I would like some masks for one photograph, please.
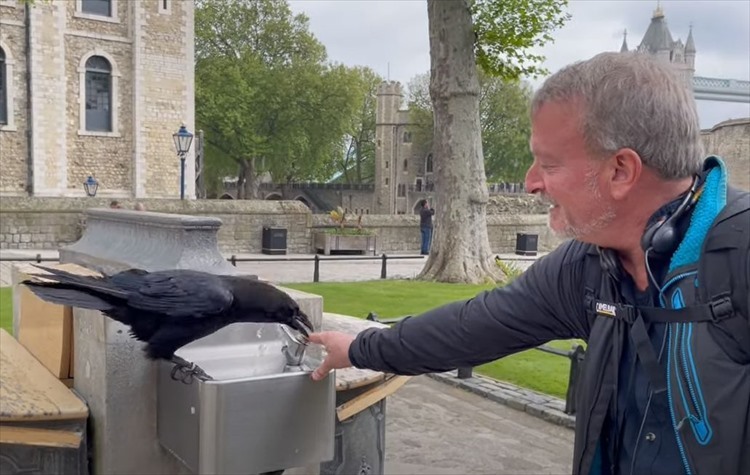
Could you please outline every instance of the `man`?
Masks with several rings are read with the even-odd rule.
[[[555,233],[572,238],[534,264],[512,284],[430,311],[385,330],[367,330],[355,337],[329,331],[311,335],[310,340],[324,345],[329,354],[312,376],[320,380],[330,369],[353,366],[403,374],[418,374],[480,364],[557,339],[580,338],[589,343],[578,393],[573,469],[575,474],[659,474],[750,473],[750,327],[748,323],[750,264],[750,198],[727,187],[724,166],[716,157],[702,162],[702,148],[695,104],[690,92],[668,67],[639,53],[606,53],[567,67],[547,79],[532,101],[531,148],[535,159],[526,176],[526,189],[550,201],[549,224]]]
[[[430,208],[427,199],[423,199],[419,201],[420,209],[420,221],[421,243],[421,255],[428,255],[430,250],[433,226],[432,223],[432,218],[435,212],[434,209]]]

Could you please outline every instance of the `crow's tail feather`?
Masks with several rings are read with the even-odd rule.
[[[113,309],[114,306],[110,303],[94,294],[85,291],[66,284],[43,282],[24,281],[23,284],[27,286],[35,295],[45,301],[56,304],[95,310],[106,311]]]
[[[49,274],[34,276],[38,279],[42,279],[60,284],[58,288],[66,287],[64,288],[74,289],[103,297],[105,296],[123,300],[127,300],[130,297],[128,292],[113,285],[106,279],[99,277],[77,275],[63,270],[36,265],[34,266],[47,272]],[[46,283],[32,278],[32,282],[36,282],[39,286]]]

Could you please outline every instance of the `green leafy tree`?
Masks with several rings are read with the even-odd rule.
[[[427,0],[431,59],[430,92],[434,114],[433,156],[435,161],[436,220],[431,253],[419,278],[438,281],[476,283],[488,280],[503,280],[503,273],[494,263],[487,234],[486,207],[488,200],[480,121],[480,83],[476,65],[480,65],[484,71],[508,80],[541,73],[540,62],[543,58],[530,52],[530,48],[541,46],[551,40],[551,32],[568,18],[563,12],[566,2],[553,0],[457,0],[453,1]]]
[[[531,95],[531,90],[529,85],[518,80],[500,78],[487,75],[480,70],[479,74],[480,92],[479,97],[482,144],[487,179],[496,182],[523,182],[526,170],[531,163],[532,158],[528,145],[530,126],[529,110]],[[429,74],[422,74],[414,77],[409,83],[409,104],[410,124],[415,146],[422,150],[431,150],[434,132],[433,127],[434,118],[429,96]]]
[[[345,138],[345,149],[338,167],[343,176],[343,181],[347,183],[372,183],[374,179],[375,147],[375,122],[376,94],[378,86],[384,79],[368,67],[356,67],[351,71],[354,74],[358,108],[356,114],[352,116]]]
[[[495,182],[523,182],[525,174],[533,159],[529,147],[529,140],[531,125],[529,111],[532,90],[529,85],[517,80],[505,80],[501,78],[489,76],[480,73],[480,119],[483,151],[486,175],[489,180]]]
[[[206,174],[223,173],[232,168],[238,172],[238,198],[257,198],[258,177],[267,172],[275,182],[324,179],[333,174],[336,158],[343,147],[343,137],[356,110],[356,89],[353,85],[354,74],[347,67],[327,64],[325,48],[310,32],[307,18],[303,15],[293,15],[287,3],[281,0],[225,0],[219,1],[198,0],[196,4],[195,28],[196,36],[196,120],[198,127],[206,131]]]

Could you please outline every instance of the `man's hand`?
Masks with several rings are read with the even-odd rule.
[[[355,337],[341,332],[330,331],[326,332],[313,333],[309,335],[309,341],[315,343],[323,345],[327,353],[327,355],[322,363],[312,374],[312,379],[318,381],[324,378],[333,369],[347,368],[352,365],[348,355],[349,349]]]

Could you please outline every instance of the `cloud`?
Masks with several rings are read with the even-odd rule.
[[[326,47],[330,60],[350,65],[367,65],[384,77],[407,84],[411,77],[429,71],[429,46],[426,2],[422,0],[290,0],[292,11],[305,13],[310,19],[311,30]],[[672,36],[685,42],[691,25],[696,46],[696,75],[703,76],[750,80],[750,2],[739,0],[669,0],[660,2]],[[566,64],[591,57],[603,51],[619,51],[624,29],[628,31],[627,42],[631,49],[637,47],[647,29],[656,5],[656,1],[644,0],[611,1],[607,0],[574,0],[569,3],[570,22],[553,34],[555,41],[540,51],[546,56],[545,67],[553,72]],[[750,104],[742,104],[699,101],[698,105],[702,127],[709,127],[725,119],[750,116]]]

